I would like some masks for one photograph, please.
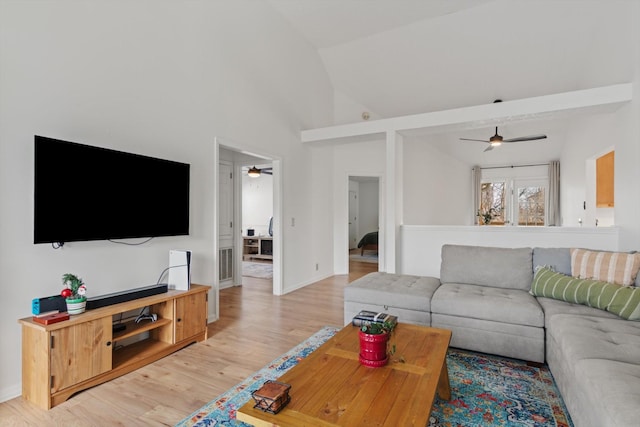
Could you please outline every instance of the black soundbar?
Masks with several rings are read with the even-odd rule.
[[[168,288],[168,284],[160,284],[137,288],[119,292],[104,295],[90,298],[87,299],[86,309],[94,309],[116,304],[167,292]]]

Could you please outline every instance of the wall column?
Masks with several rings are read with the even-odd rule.
[[[396,266],[400,266],[400,227],[403,217],[403,177],[402,173],[403,155],[403,140],[401,135],[394,131],[386,131],[386,175],[384,199],[385,215],[384,232],[384,241],[383,239],[385,257],[384,264],[380,266],[380,270],[389,273],[399,273]]]

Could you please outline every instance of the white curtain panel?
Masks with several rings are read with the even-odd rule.
[[[472,216],[474,224],[479,224],[479,217],[477,216],[477,212],[480,207],[481,187],[482,171],[480,166],[477,165],[472,168],[472,191],[473,203],[472,207],[473,209]]]
[[[547,226],[560,226],[560,173],[560,161],[551,161],[548,168],[549,180],[549,202],[547,212]]]

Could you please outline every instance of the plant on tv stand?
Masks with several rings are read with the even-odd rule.
[[[66,300],[86,300],[86,286],[81,278],[73,274],[66,273],[62,276],[62,280],[63,288],[61,292],[61,296],[65,297]]]

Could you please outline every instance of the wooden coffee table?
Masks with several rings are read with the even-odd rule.
[[[436,393],[443,399],[450,400],[451,396],[446,360],[446,355],[452,331],[400,323],[396,328],[391,338],[397,349],[387,366],[379,368],[370,368],[360,365],[358,358],[359,349],[358,328],[348,325],[323,345],[277,380],[291,385],[291,401],[282,411],[275,415],[252,408],[255,402],[251,400],[237,411],[237,419],[255,426],[370,426],[426,426]]]

